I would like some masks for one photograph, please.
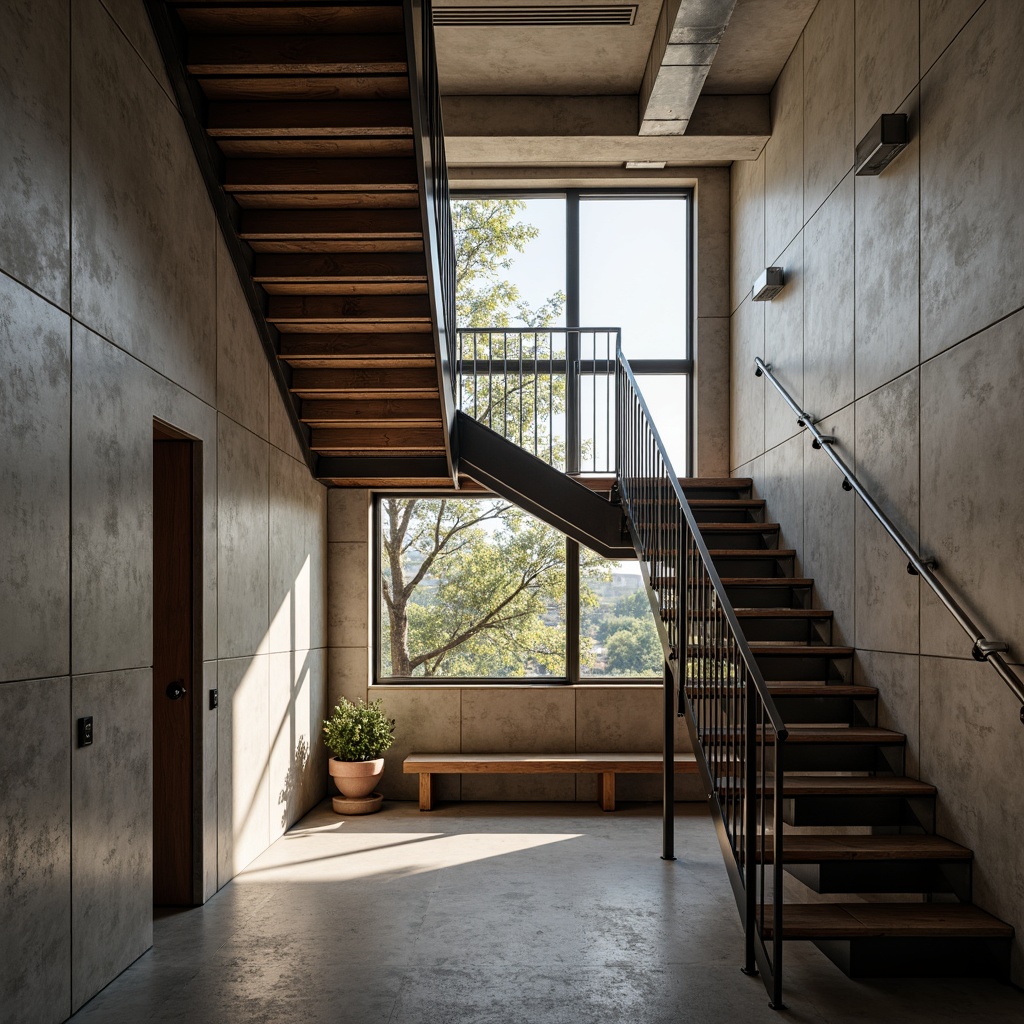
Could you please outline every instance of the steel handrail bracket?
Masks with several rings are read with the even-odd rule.
[[[725,861],[745,930],[745,972],[761,974],[773,1006],[782,1007],[783,810],[782,789],[784,749],[788,731],[744,636],[728,596],[628,361],[619,351],[617,381],[617,476],[620,495],[649,594],[658,605],[659,632],[687,712],[687,725],[711,805]],[[666,798],[666,853],[671,852],[671,806]],[[666,715],[677,713],[679,705],[666,703]],[[669,728],[666,722],[666,764],[669,758]],[[769,814],[768,793],[774,797]]]
[[[837,439],[820,431],[814,418],[799,407],[772,371],[772,367],[759,357],[755,357],[755,375],[766,377],[795,415],[799,426],[805,427],[811,435],[813,448],[824,450],[843,475],[843,487],[856,493],[908,559],[908,572],[918,575],[925,581],[972,641],[971,653],[975,660],[989,662],[1020,702],[1020,720],[1024,724],[1024,683],[1010,668],[1002,655],[1010,650],[1007,642],[988,639],[934,573],[937,563],[933,558],[922,558],[871,496],[834,448]]]

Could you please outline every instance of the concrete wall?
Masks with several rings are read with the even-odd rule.
[[[418,798],[418,776],[402,774],[402,759],[411,752],[613,752],[661,750],[662,694],[661,685],[518,685],[514,684],[450,685],[373,685],[372,602],[375,598],[372,558],[372,495],[367,490],[331,489],[328,504],[328,627],[329,661],[328,700],[330,708],[343,696],[351,700],[382,698],[387,714],[396,720],[395,743],[387,755],[382,791],[387,799],[413,800]],[[468,775],[439,778],[436,791],[440,800],[597,800],[595,775],[498,776]],[[616,787],[622,800],[658,800],[661,796],[660,777],[621,776]],[[679,777],[676,790],[680,799],[704,799],[696,777]],[[683,721],[677,729],[677,750],[691,750]]]
[[[154,416],[201,441],[203,490],[203,690],[219,687],[220,711],[204,711],[202,737],[203,891],[210,896],[324,794],[324,763],[317,737],[326,699],[325,598],[326,493],[304,466],[223,244],[141,4],[124,0],[43,0],[8,6],[0,46],[0,467],[0,957],[0,1000],[6,1020],[62,1021],[151,945],[151,877],[152,439]],[[95,745],[75,748],[75,719],[94,715]]]
[[[755,354],[765,357],[794,396],[838,441],[837,449],[910,539],[939,560],[940,574],[991,636],[1010,642],[1013,662],[1024,659],[1024,410],[1024,278],[1019,240],[1024,232],[1024,133],[1024,70],[1018,57],[1024,32],[1024,5],[1007,0],[821,0],[773,91],[773,136],[758,160],[732,166],[731,470],[753,478],[773,520],[781,521],[784,545],[797,548],[801,573],[815,578],[818,604],[836,611],[839,638],[857,647],[856,676],[881,688],[881,723],[908,733],[908,770],[939,786],[939,831],[975,850],[975,900],[1024,932],[1024,853],[1016,833],[1024,749],[1017,702],[990,668],[971,661],[969,640],[919,580],[906,574],[904,559],[821,453],[814,452],[773,390],[751,372]],[[908,112],[913,142],[881,176],[853,177],[852,147],[882,112]],[[789,282],[773,303],[751,303],[750,284],[766,265],[784,266]],[[1024,982],[1024,947],[1018,937],[1013,976]]]

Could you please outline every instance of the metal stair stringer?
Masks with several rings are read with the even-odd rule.
[[[520,507],[548,525],[606,558],[631,560],[636,555],[622,508],[463,413],[455,414],[459,457],[459,472]]]

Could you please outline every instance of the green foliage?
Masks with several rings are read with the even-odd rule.
[[[459,327],[509,326],[513,319],[526,326],[549,326],[560,316],[565,302],[565,294],[558,290],[535,310],[529,306],[516,286],[505,279],[504,272],[511,268],[516,258],[539,233],[537,228],[520,220],[526,205],[521,199],[501,198],[455,200],[452,204],[456,265],[456,321]]]
[[[330,716],[324,723],[324,741],[328,750],[341,760],[355,762],[373,760],[381,756],[392,745],[395,721],[387,718],[383,710],[383,702],[380,698],[367,705],[361,698],[356,705],[343,697]]]
[[[641,588],[630,594],[622,597],[617,600],[614,607],[614,615],[626,618],[649,618],[652,613],[650,602],[646,590]]]
[[[386,499],[382,502],[383,562],[382,594],[388,617],[388,651],[393,675],[516,677],[531,674],[562,674],[565,662],[564,604],[565,584],[565,547],[562,535],[510,505],[494,499]]]
[[[606,667],[609,674],[619,676],[645,676],[660,673],[663,666],[661,645],[653,618],[648,611],[648,617],[625,620],[625,624],[609,635],[606,646]]]

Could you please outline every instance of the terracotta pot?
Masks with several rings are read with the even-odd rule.
[[[339,791],[345,796],[351,798],[365,797],[372,793],[383,772],[385,759],[381,758],[368,761],[348,762],[333,756],[328,763],[330,773]]]

